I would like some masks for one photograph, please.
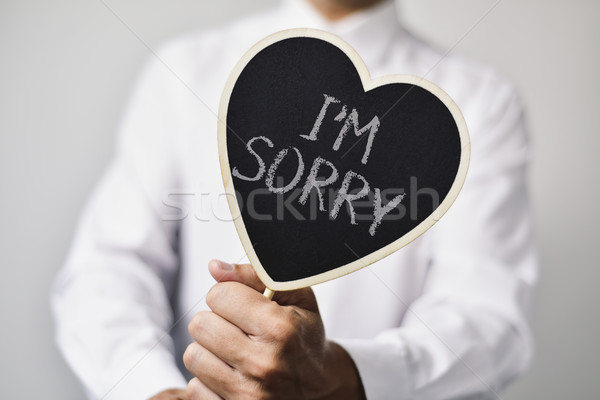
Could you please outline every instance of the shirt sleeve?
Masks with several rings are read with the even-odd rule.
[[[339,340],[355,361],[369,399],[496,399],[499,391],[526,368],[532,355],[533,346],[529,323],[529,307],[537,277],[537,261],[532,230],[532,218],[528,203],[526,176],[529,148],[521,104],[511,85],[497,79],[488,83],[485,91],[475,102],[477,108],[466,109],[466,119],[471,121],[472,157],[468,175],[463,189],[455,203],[442,220],[420,239],[426,241],[430,253],[429,270],[423,294],[410,305],[399,327],[383,332],[372,340]]]
[[[174,322],[170,299],[176,282],[179,262],[176,239],[178,227],[176,222],[165,222],[162,200],[167,188],[177,186],[177,165],[173,149],[177,141],[177,127],[169,92],[174,78],[160,61],[154,59],[146,68],[134,91],[133,98],[121,124],[116,155],[84,211],[67,261],[54,282],[52,293],[52,304],[57,326],[57,342],[68,363],[83,383],[91,399],[145,399],[166,388],[185,387],[187,383],[177,368],[172,340],[169,333]]]

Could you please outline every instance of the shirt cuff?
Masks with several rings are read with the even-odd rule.
[[[357,368],[368,400],[389,400],[410,399],[411,388],[407,360],[406,347],[396,341],[382,340],[376,339],[332,339],[346,350],[353,360]]]

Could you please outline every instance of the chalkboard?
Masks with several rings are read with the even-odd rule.
[[[449,96],[434,84],[416,76],[396,75],[372,79],[359,55],[346,43],[333,34],[309,29],[294,29],[277,33],[262,40],[245,54],[233,71],[224,90],[219,111],[219,147],[222,176],[236,228],[249,258],[259,277],[270,290],[289,290],[312,285],[344,275],[366,266],[406,245],[430,228],[449,208],[459,193],[467,173],[470,145],[466,124],[459,109]]]

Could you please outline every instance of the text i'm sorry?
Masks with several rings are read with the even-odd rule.
[[[248,151],[257,161],[257,172],[253,175],[247,175],[239,171],[237,167],[233,167],[231,172],[233,176],[244,181],[258,181],[264,179],[265,186],[271,192],[277,194],[285,194],[302,184],[302,190],[298,202],[302,205],[306,205],[310,192],[315,190],[318,197],[319,210],[328,212],[333,221],[337,218],[343,203],[347,205],[351,224],[357,225],[353,202],[368,196],[371,187],[367,179],[362,175],[350,169],[344,173],[340,183],[338,182],[341,175],[337,167],[330,161],[320,156],[315,157],[305,175],[305,160],[300,150],[294,146],[289,146],[279,150],[267,169],[265,161],[260,153],[257,142],[264,142],[268,147],[273,148],[274,144],[270,138],[261,135],[252,138],[245,144]],[[310,133],[298,135],[308,141],[318,141],[320,136],[322,140],[331,140],[333,151],[339,151],[348,133],[353,132],[355,137],[360,138],[365,134],[367,139],[362,141],[365,148],[360,163],[367,164],[381,122],[378,116],[373,116],[367,124],[361,126],[359,122],[359,114],[357,108],[350,108],[344,104],[336,113],[328,112],[332,105],[341,103],[340,99],[327,94],[323,94],[324,102],[316,118]],[[369,228],[369,235],[374,236],[385,215],[398,206],[405,196],[405,193],[397,195],[390,201],[382,203],[381,190],[375,186],[372,212],[373,220]],[[297,157],[297,167],[292,179],[284,186],[276,186],[275,181],[280,164],[289,155]],[[337,135],[331,135],[327,132],[320,132],[324,119],[330,115],[341,125]],[[330,210],[325,208],[322,190],[328,186],[340,185]],[[351,184],[357,182],[361,185],[359,191],[350,191]],[[352,146],[360,144],[356,141]]]

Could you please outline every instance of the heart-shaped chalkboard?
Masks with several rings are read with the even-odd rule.
[[[406,245],[431,227],[448,209],[460,191],[467,172],[470,146],[466,125],[458,108],[448,95],[432,83],[414,76],[396,75],[372,80],[359,55],[337,36],[317,30],[295,29],[277,33],[261,41],[244,55],[230,76],[222,97],[219,115],[219,148],[222,174],[236,228],[250,260],[262,281],[272,290],[288,290],[323,282],[360,269]]]

